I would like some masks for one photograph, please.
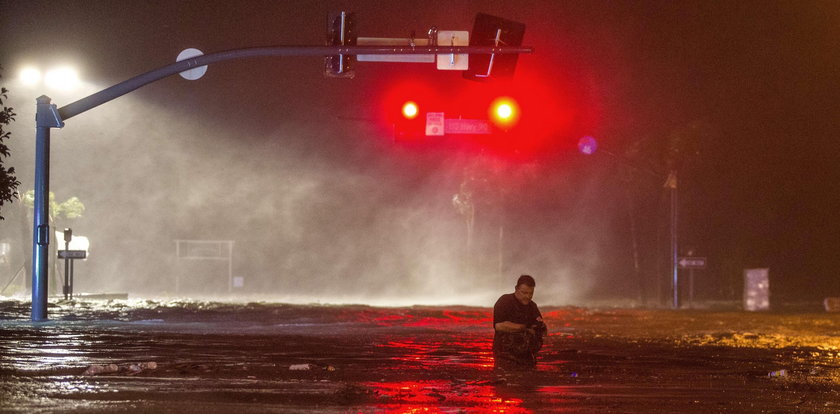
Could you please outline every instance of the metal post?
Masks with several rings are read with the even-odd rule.
[[[72,229],[68,228],[65,228],[63,233],[64,245],[64,286],[63,291],[65,300],[72,299],[72,261],[69,254],[70,241],[72,240]]]
[[[689,308],[693,310],[694,290],[694,268],[690,268],[689,271],[689,276],[690,282],[689,280],[690,285],[689,290]]]
[[[49,238],[49,177],[50,155],[50,128],[64,126],[58,115],[56,106],[51,104],[51,99],[46,96],[37,97],[36,124],[36,143],[33,230],[32,309],[31,320],[36,321],[43,321],[47,319],[48,280]]]
[[[67,256],[67,249],[65,249],[64,268],[64,284],[63,289],[64,299],[66,300],[68,299],[70,282],[69,264],[69,259]]]
[[[74,280],[74,266],[75,260],[70,259],[70,265],[69,272],[70,276],[69,281],[70,279],[69,286],[69,299],[73,301]]]
[[[32,275],[32,321],[39,321],[46,320],[47,309],[48,279],[48,257],[49,235],[48,212],[49,204],[49,185],[50,127],[40,125],[41,114],[45,106],[49,106],[50,101],[48,97],[42,96],[37,99],[35,179],[34,196],[33,264]]]
[[[677,180],[677,175],[676,171],[671,171],[670,186],[670,234],[671,238],[670,242],[672,273],[673,309],[679,309],[679,289],[678,266],[678,223]]]

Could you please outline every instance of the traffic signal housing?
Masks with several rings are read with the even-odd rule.
[[[470,37],[470,46],[521,46],[523,41],[525,28],[524,24],[479,12],[475,18],[473,30]],[[470,58],[468,70],[463,73],[463,77],[470,80],[485,81],[491,78],[503,78],[512,76],[518,59],[518,54],[472,54]]]
[[[425,138],[425,114],[421,112],[421,106],[414,100],[406,100],[399,106],[398,113],[394,118],[393,132],[395,141],[417,141]]]

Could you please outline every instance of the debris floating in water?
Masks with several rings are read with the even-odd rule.
[[[110,373],[117,372],[120,368],[115,364],[109,364],[105,365],[91,365],[82,375],[97,375],[106,373]]]
[[[90,366],[84,371],[83,375],[96,375],[114,373],[118,372],[122,369],[116,364],[95,364]],[[157,363],[153,361],[148,362],[129,364],[125,369],[130,376],[141,372],[145,370],[153,370],[157,368]]]

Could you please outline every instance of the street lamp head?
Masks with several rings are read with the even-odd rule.
[[[19,78],[22,84],[26,86],[35,86],[41,82],[42,76],[41,71],[34,67],[26,67],[21,70],[19,74]]]
[[[79,83],[79,79],[77,71],[75,69],[68,67],[59,67],[46,72],[44,78],[44,82],[47,87],[59,90],[69,90],[75,88]]]
[[[44,73],[38,68],[34,66],[26,66],[19,73],[19,80],[23,86],[34,88],[39,87],[46,87],[52,90],[59,91],[68,91],[77,88],[81,84],[78,74],[76,70],[68,66],[63,66],[54,68]]]

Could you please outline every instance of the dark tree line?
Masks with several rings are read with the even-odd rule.
[[[20,184],[15,175],[15,171],[14,167],[6,167],[3,160],[10,155],[9,148],[5,141],[11,138],[11,133],[5,129],[9,125],[15,120],[15,115],[13,108],[4,106],[4,102],[7,98],[8,90],[4,87],[0,89],[0,211],[5,203],[13,201],[16,197],[17,188]],[[4,219],[1,213],[0,215],[0,220]]]

